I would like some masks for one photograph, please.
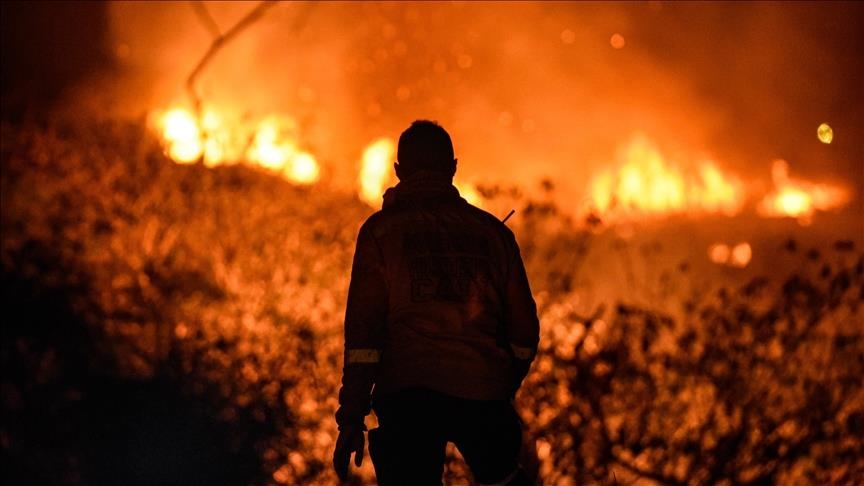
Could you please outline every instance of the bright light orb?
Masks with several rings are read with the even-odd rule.
[[[817,136],[820,141],[825,144],[830,144],[833,140],[833,130],[831,126],[826,123],[823,123],[818,126],[817,131]]]
[[[732,250],[729,265],[740,268],[746,267],[750,262],[752,258],[752,248],[748,242],[738,243]]]
[[[708,251],[708,255],[710,259],[713,263],[720,264],[726,264],[729,260],[731,251],[728,245],[721,243],[715,243],[709,247]]]

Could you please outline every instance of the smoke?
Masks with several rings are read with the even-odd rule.
[[[537,2],[474,3],[367,2],[311,3],[288,2],[277,5],[223,48],[201,75],[199,86],[204,101],[251,118],[284,113],[298,120],[305,142],[338,181],[354,182],[362,149],[379,136],[395,137],[415,118],[435,119],[451,132],[460,163],[458,177],[465,182],[535,186],[543,179],[553,180],[568,203],[578,205],[593,169],[614,160],[617,149],[638,131],[656,142],[663,152],[684,167],[709,157],[733,173],[769,182],[772,159],[787,159],[794,174],[829,181],[845,180],[858,195],[864,191],[860,134],[864,132],[860,27],[864,19],[864,7],[854,3],[735,4]],[[108,2],[111,50],[120,69],[102,82],[114,96],[114,106],[135,114],[187,100],[183,83],[214,38],[190,3]],[[206,2],[207,10],[223,34],[255,5],[245,2]],[[835,142],[826,146],[817,140],[816,127],[823,121],[833,125]]]

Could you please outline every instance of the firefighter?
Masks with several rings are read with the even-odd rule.
[[[394,169],[400,183],[384,192],[383,209],[370,216],[359,229],[346,308],[344,368],[336,417],[339,433],[333,459],[335,472],[344,482],[353,453],[355,465],[360,466],[364,452],[365,416],[374,410],[379,426],[369,432],[369,450],[379,485],[441,485],[447,442],[455,443],[478,484],[511,485],[533,484],[517,462],[522,439],[521,422],[511,403],[535,356],[539,338],[539,321],[519,249],[513,234],[499,219],[465,201],[452,184],[457,165],[450,135],[434,121],[417,120],[400,135]]]

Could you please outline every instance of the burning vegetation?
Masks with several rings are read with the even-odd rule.
[[[111,4],[107,9],[114,21],[140,14],[162,37],[131,22],[113,24],[112,50],[127,67],[161,65],[140,48],[140,38],[185,47],[160,53],[177,65],[134,117],[77,114],[31,122],[5,115],[2,127],[2,249],[4,328],[2,347],[3,471],[13,482],[55,484],[330,484],[336,481],[329,464],[336,435],[334,417],[342,356],[342,319],[356,231],[394,181],[395,129],[430,111],[453,131],[460,163],[456,184],[464,198],[507,220],[519,240],[541,318],[541,352],[516,402],[526,425],[525,465],[546,484],[851,484],[864,475],[864,327],[864,233],[859,216],[860,158],[848,162],[853,121],[827,124],[807,110],[806,142],[783,145],[787,132],[772,132],[782,150],[771,156],[737,125],[728,138],[684,74],[700,65],[690,57],[667,69],[652,49],[682,55],[664,27],[693,16],[692,6],[612,5],[591,13],[588,4],[503,5],[493,11],[474,4],[259,4],[241,3],[183,5],[198,38],[181,27],[162,30],[159,18],[180,18],[178,5]],[[770,29],[735,24],[712,32],[720,41],[783,31],[782,15]],[[470,477],[456,450],[448,451],[447,484],[470,484]],[[238,79],[290,88],[291,96],[235,88]],[[831,171],[813,171],[810,162],[859,170],[842,184]],[[268,69],[280,51],[291,53],[290,76]],[[751,87],[729,72],[727,103]],[[757,65],[771,73],[775,52],[763,45]],[[371,484],[373,475],[368,461],[353,484]],[[774,109],[760,105],[762,121],[773,121]],[[712,69],[704,91],[719,90]],[[799,16],[822,17],[810,7]]]

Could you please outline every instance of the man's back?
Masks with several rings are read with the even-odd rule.
[[[536,312],[512,232],[495,217],[467,203],[449,182],[430,174],[405,181],[387,194],[384,209],[369,218],[364,227],[380,254],[388,307],[379,374],[376,380],[376,396],[407,387],[422,387],[459,397],[473,399],[507,399],[512,393],[509,341],[526,348],[536,345]],[[359,306],[369,305],[378,291],[372,287],[383,284],[372,280],[356,287]]]

